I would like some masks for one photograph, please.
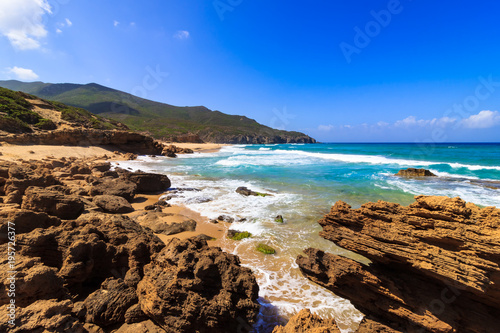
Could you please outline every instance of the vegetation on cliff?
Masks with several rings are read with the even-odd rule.
[[[86,110],[57,102],[40,99],[37,97],[26,93],[13,91],[5,88],[0,88],[0,130],[11,133],[28,133],[37,130],[52,130],[57,129],[59,125],[66,124],[74,126],[83,126],[84,128],[103,129],[107,129],[124,128],[124,126],[118,123],[93,114]]]
[[[157,139],[165,139],[175,141],[183,141],[178,138],[191,134],[195,134],[205,142],[230,143],[311,143],[316,141],[303,133],[279,130],[268,127],[244,116],[230,115],[217,111],[212,111],[203,106],[181,107],[147,100],[93,83],[84,85],[74,84],[52,84],[40,82],[26,83],[12,80],[10,81],[0,81],[0,86],[14,90],[18,90],[87,110],[92,113],[124,123],[132,130],[147,132]]]

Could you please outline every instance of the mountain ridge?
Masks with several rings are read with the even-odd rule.
[[[203,106],[176,106],[145,99],[111,88],[95,83],[84,84],[62,83],[55,84],[38,81],[28,83],[15,80],[0,81],[0,87],[17,90],[43,98],[57,101],[68,105],[86,109],[94,114],[121,122],[133,130],[147,133],[158,139],[169,141],[181,141],[188,137],[198,136],[202,141],[220,143],[261,143],[313,143],[317,141],[303,133],[292,131],[277,130],[261,124],[254,120],[242,115],[228,115],[217,110],[213,111]]]

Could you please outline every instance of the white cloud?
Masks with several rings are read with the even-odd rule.
[[[61,34],[62,32],[62,30],[58,28],[57,30],[56,28],[56,33]]]
[[[26,80],[30,81],[35,80],[39,77],[33,70],[15,66],[11,68],[7,68],[7,73],[12,74],[18,79],[22,80]]]
[[[323,131],[329,131],[335,126],[331,125],[319,125],[318,128],[318,130]]]
[[[114,27],[116,27],[121,23],[119,21],[115,20],[113,22]]]
[[[135,27],[136,25],[136,23],[135,22],[131,22],[130,25],[131,27]]]
[[[36,49],[40,47],[40,40],[48,34],[42,21],[44,15],[51,12],[51,8],[47,0],[2,0],[0,3],[0,34],[8,38],[13,47],[20,50]]]
[[[471,115],[469,118],[463,119],[462,124],[465,128],[477,129],[484,128],[490,128],[495,126],[500,125],[500,113],[497,111],[484,110],[479,112],[479,113],[475,115]]]
[[[70,27],[74,24],[67,18],[65,20],[67,26]]]
[[[176,32],[173,37],[180,40],[187,39],[191,36],[190,35],[189,31],[184,30],[180,30]]]

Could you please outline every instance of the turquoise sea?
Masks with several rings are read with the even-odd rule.
[[[170,201],[175,204],[183,205],[209,218],[224,214],[247,221],[232,223],[229,228],[253,233],[253,237],[242,241],[220,240],[219,244],[224,250],[239,255],[243,265],[250,267],[256,275],[259,283],[262,308],[258,323],[254,327],[254,332],[268,332],[277,322],[282,322],[299,310],[306,307],[323,316],[335,318],[343,332],[352,332],[362,317],[349,303],[303,278],[293,260],[306,248],[313,247],[363,260],[319,237],[320,226],[316,223],[337,200],[343,200],[355,208],[369,201],[385,200],[406,205],[413,202],[413,197],[418,194],[456,196],[482,206],[500,206],[500,144],[458,143],[448,144],[358,144],[331,143],[327,144],[247,145],[228,146],[215,153],[198,153],[190,155],[181,155],[176,159],[141,157],[136,161],[120,162],[121,167],[165,173],[171,178],[173,188],[196,188],[200,191],[184,191]],[[406,179],[394,176],[397,171],[409,167],[429,169],[439,177],[420,179]],[[253,190],[274,194],[267,197],[244,197],[234,192],[241,185]],[[264,242],[278,249],[276,255],[266,256],[255,251],[255,245]],[[283,215],[285,224],[273,222],[275,215]]]

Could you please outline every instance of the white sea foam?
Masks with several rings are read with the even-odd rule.
[[[200,191],[185,191],[177,193],[178,197],[170,199],[171,203],[185,206],[210,218],[215,218],[223,213],[236,219],[247,218],[245,222],[235,222],[230,225],[230,229],[250,232],[252,237],[236,242],[225,239],[221,240],[223,249],[239,256],[243,265],[254,270],[260,289],[260,301],[262,305],[256,332],[266,332],[278,321],[280,316],[291,316],[304,308],[310,308],[313,312],[328,318],[335,318],[344,333],[353,332],[355,324],[361,320],[362,316],[349,302],[316,285],[302,276],[295,262],[295,247],[304,248],[311,245],[306,236],[311,233],[310,227],[304,229],[287,223],[281,224],[274,223],[274,217],[287,208],[287,217],[295,215],[299,216],[301,212],[296,203],[305,200],[297,194],[283,193],[273,193],[273,189],[263,187],[256,183],[227,179],[216,180],[200,179],[190,176],[172,175],[170,178],[177,188],[187,187],[200,189]],[[261,254],[253,250],[260,241],[272,246],[278,250],[276,255],[263,258]],[[245,186],[255,191],[271,193],[274,195],[265,197],[253,196],[244,197],[234,191],[239,186]],[[211,197],[213,201],[199,204],[193,199],[198,197]],[[273,264],[276,259],[279,264]],[[333,246],[331,242],[325,242]]]
[[[469,181],[461,182],[455,182],[452,184],[430,180],[420,180],[400,179],[393,177],[386,180],[388,184],[392,185],[408,193],[417,195],[421,194],[426,195],[433,195],[453,197],[459,197],[466,201],[485,206],[493,206],[500,207],[500,191],[497,189],[492,189],[478,185],[471,185]]]
[[[232,152],[234,156],[230,156],[224,159],[219,160],[216,164],[228,167],[235,167],[247,165],[250,166],[293,165],[304,165],[327,160],[353,164],[390,165],[394,165],[410,167],[425,167],[443,165],[447,165],[455,169],[465,168],[473,171],[482,170],[500,170],[500,166],[493,166],[475,165],[435,161],[425,161],[395,158],[389,158],[384,156],[374,155],[343,154],[310,152],[299,150],[267,150],[263,147],[258,150],[246,150],[235,147],[223,150],[225,153]]]

